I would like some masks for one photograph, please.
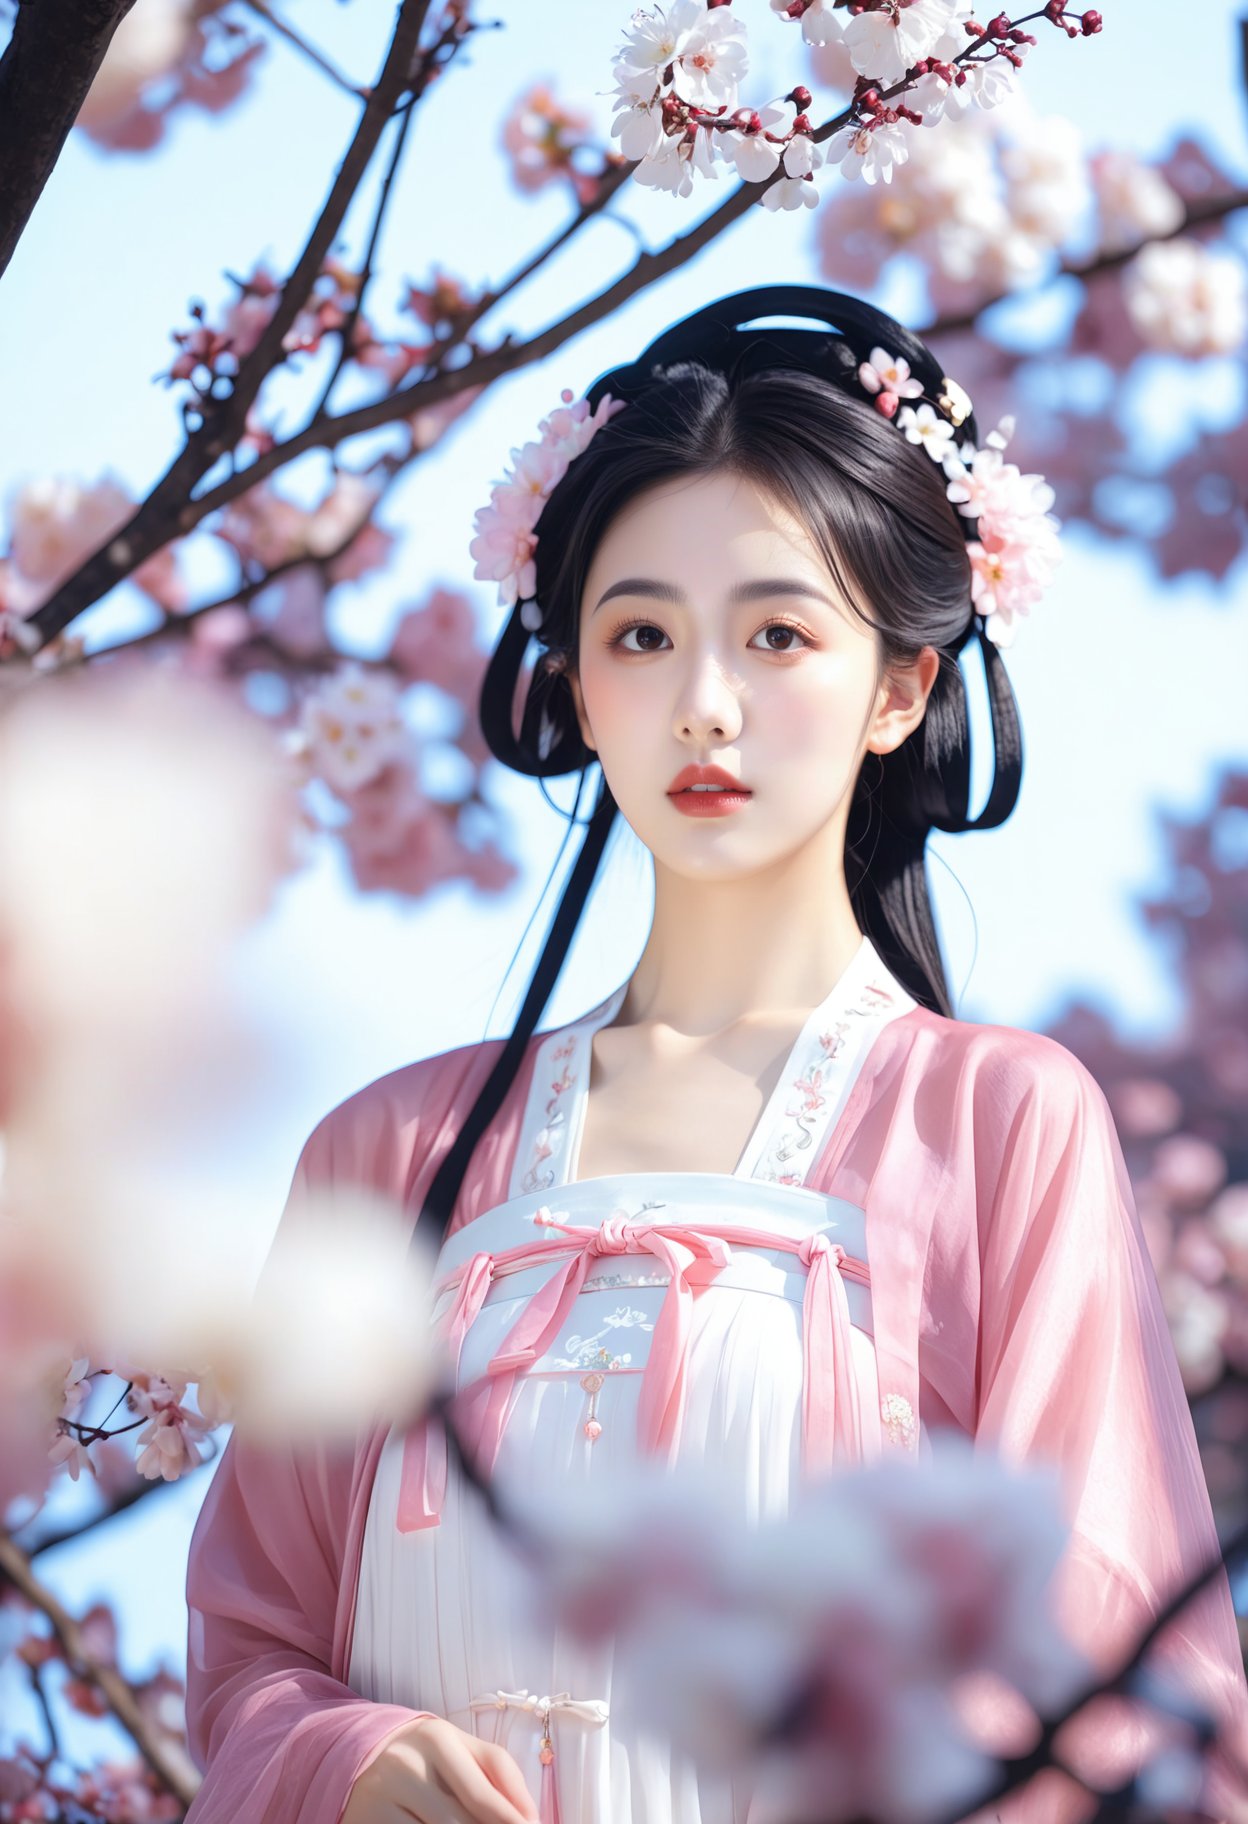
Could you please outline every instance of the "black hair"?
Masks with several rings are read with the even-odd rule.
[[[995,827],[1013,811],[1021,782],[1022,749],[1016,701],[998,651],[972,609],[969,540],[977,528],[948,501],[942,467],[881,414],[857,374],[876,346],[905,359],[929,403],[957,427],[954,442],[979,441],[973,414],[965,415],[929,348],[896,320],[853,297],[816,287],[761,287],[723,299],[669,329],[633,364],[601,376],[584,396],[593,410],[607,393],[628,402],[599,428],[554,487],[537,522],[535,599],[542,615],[535,637],[523,625],[517,603],[487,668],[479,704],[483,733],[493,754],[516,771],[543,778],[587,769],[597,758],[582,740],[567,674],[576,654],[581,596],[593,555],[614,517],[639,494],[667,480],[729,472],[749,480],[791,510],[809,530],[848,603],[877,633],[882,668],[914,662],[924,645],[936,649],[940,663],[921,723],[891,754],[866,754],[852,793],[845,845],[845,878],[857,922],[895,976],[921,1005],[951,1018],[952,1008],[928,893],[924,851],[929,834]],[[425,1216],[444,1231],[477,1141],[501,1105],[562,968],[618,809],[603,777],[585,835],[513,1030],[429,1189]],[[970,738],[966,691],[957,655],[976,632],[983,652],[994,743],[994,782],[980,816],[969,818]],[[825,328],[739,327],[775,315],[813,317]],[[521,671],[533,636],[546,651],[526,678]]]

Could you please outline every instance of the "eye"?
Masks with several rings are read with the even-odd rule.
[[[625,635],[638,630],[659,635],[661,639],[667,637],[656,624],[639,617],[623,623],[607,643],[611,647],[618,647],[631,652],[652,652],[660,649],[656,644],[625,645]],[[805,647],[813,645],[813,639],[799,623],[781,617],[766,624],[753,639],[777,629],[796,636]],[[779,656],[785,656],[798,650],[795,644],[789,643],[781,646],[769,644],[765,649]],[[755,646],[754,650],[765,650]]]

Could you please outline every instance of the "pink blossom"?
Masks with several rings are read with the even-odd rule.
[[[514,102],[501,127],[501,144],[509,159],[512,179],[523,190],[533,193],[570,170],[572,154],[589,136],[592,121],[588,112],[573,110],[558,101],[548,83],[538,82],[528,89]]]
[[[157,1374],[138,1373],[127,1397],[130,1409],[149,1421],[137,1434],[136,1469],[146,1479],[172,1481],[201,1462],[201,1441],[209,1428],[201,1415],[182,1406],[188,1384],[181,1378],[167,1379]]]
[[[920,397],[924,389],[922,382],[912,375],[908,362],[902,357],[892,355],[881,347],[871,349],[869,360],[858,367],[859,382],[873,395],[885,390],[899,398]]]
[[[975,1674],[1000,1681],[1025,1717],[1064,1698],[1087,1667],[1056,1629],[1051,1583],[1066,1539],[1057,1474],[1050,1466],[1018,1472],[950,1433],[935,1440],[931,1459],[917,1466],[889,1461],[856,1467],[805,1489],[785,1520],[746,1524],[737,1492],[701,1477],[694,1485],[665,1466],[638,1476],[635,1466],[608,1503],[599,1490],[560,1514],[559,1540],[533,1590],[532,1601],[585,1641],[611,1641],[618,1701],[642,1723],[657,1726],[702,1764],[757,1777],[775,1815],[796,1819],[893,1818],[903,1823],[960,1811],[977,1796],[992,1764],[974,1732],[978,1708],[954,1702],[961,1681]]]
[[[605,394],[592,414],[586,399],[575,399],[570,389],[562,389],[562,403],[539,424],[540,438],[512,451],[512,469],[507,478],[492,488],[490,505],[477,509],[473,519],[478,532],[468,547],[475,560],[474,576],[498,582],[499,605],[513,607],[518,599],[532,597],[537,586],[532,553],[537,542],[533,529],[546,501],[575,456],[583,451],[597,431],[627,402]]]
[[[460,592],[435,587],[423,604],[402,614],[392,635],[388,661],[409,681],[434,683],[470,708],[475,702],[486,657],[477,643],[475,615],[466,597]]]

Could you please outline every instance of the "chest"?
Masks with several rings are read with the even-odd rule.
[[[577,1168],[579,1179],[651,1171],[733,1173],[784,1068],[794,1034],[777,1029],[741,1040],[691,1048],[678,1056],[657,1059],[652,1048],[637,1043],[627,1030],[613,1029],[595,1034]]]

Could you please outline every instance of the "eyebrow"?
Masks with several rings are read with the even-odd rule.
[[[728,599],[731,605],[779,596],[798,596],[821,601],[836,612],[842,612],[839,604],[811,583],[795,578],[756,579],[737,584],[729,591]],[[602,595],[591,611],[591,616],[609,600],[622,595],[646,596],[680,606],[686,605],[685,593],[675,585],[651,578],[636,577],[623,579],[611,585]]]

